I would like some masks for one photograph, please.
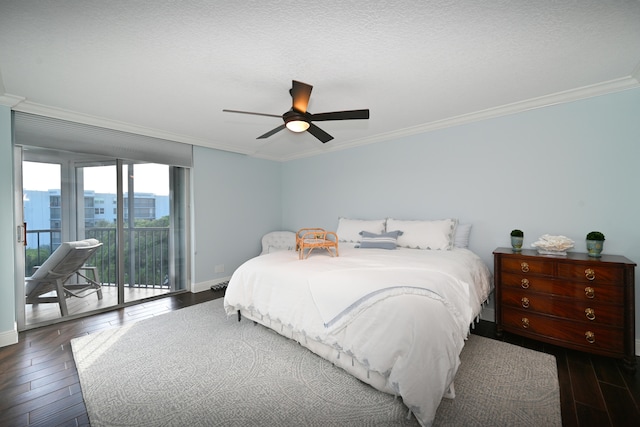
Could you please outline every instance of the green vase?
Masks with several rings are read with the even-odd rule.
[[[522,237],[515,236],[511,236],[511,245],[514,251],[518,252],[522,250],[523,242],[524,238]]]
[[[605,242],[598,240],[586,240],[586,244],[589,257],[597,257],[595,258],[601,257],[601,253],[603,249],[603,243]]]

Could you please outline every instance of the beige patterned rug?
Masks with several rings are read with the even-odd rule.
[[[407,418],[408,411],[400,399],[380,392],[354,378],[294,342],[250,321],[226,317],[219,299],[169,313],[119,328],[100,332],[72,340],[73,352],[90,421],[92,426],[360,426],[417,426],[415,418]],[[456,400],[444,399],[439,407],[434,426],[561,426],[559,394],[555,358],[549,355],[472,335],[461,353],[462,364],[455,381]]]

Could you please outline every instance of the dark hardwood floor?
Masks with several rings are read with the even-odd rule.
[[[186,293],[146,302],[113,311],[20,333],[18,344],[0,348],[0,426],[88,426],[89,422],[80,387],[79,380],[69,343],[72,338],[135,321],[203,302],[222,297],[225,291],[206,291],[195,294]],[[535,350],[553,354],[557,360],[563,422],[563,426],[640,426],[640,375],[625,372],[619,362],[608,358],[593,356],[544,344],[505,333],[501,340]],[[494,323],[482,321],[472,333],[496,339]]]

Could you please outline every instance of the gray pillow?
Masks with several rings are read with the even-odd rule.
[[[355,247],[364,248],[376,248],[392,250],[390,249],[396,249],[398,236],[402,234],[402,231],[396,230],[398,231],[393,231],[379,234],[371,233],[366,231],[362,231],[359,233],[362,237],[360,244]]]

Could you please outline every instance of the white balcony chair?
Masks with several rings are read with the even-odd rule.
[[[42,265],[37,267],[31,277],[25,278],[26,298],[26,304],[53,303],[59,303],[62,316],[68,316],[66,298],[71,297],[83,298],[96,292],[99,300],[103,299],[101,285],[96,267],[84,265],[102,244],[97,239],[86,239],[81,241],[64,242],[53,252]],[[45,296],[55,290],[56,296]],[[66,283],[74,278],[78,279],[73,283]],[[92,273],[92,278],[88,277],[89,272]]]

